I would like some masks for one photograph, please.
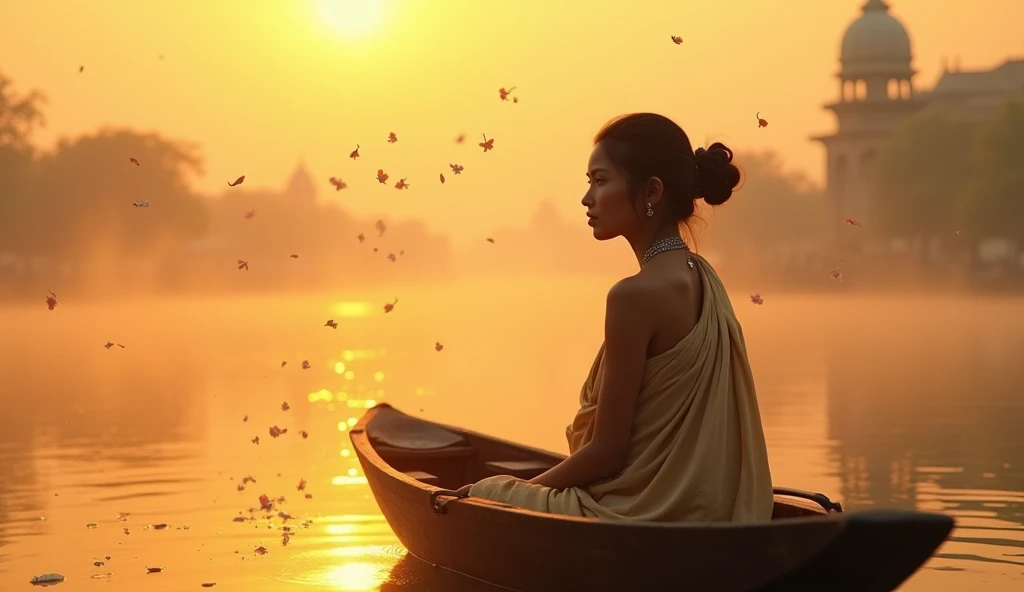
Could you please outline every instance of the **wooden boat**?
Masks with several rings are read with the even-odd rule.
[[[409,553],[424,561],[500,587],[521,591],[713,590],[719,592],[766,590],[893,591],[928,559],[951,532],[955,522],[948,516],[913,511],[875,510],[847,513],[824,495],[777,487],[773,520],[758,524],[712,524],[619,522],[540,513],[472,497],[459,497],[454,490],[490,475],[509,474],[528,480],[564,459],[561,455],[409,416],[383,403],[371,408],[349,433],[370,488],[386,520]]]

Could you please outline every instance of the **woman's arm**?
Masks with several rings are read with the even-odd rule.
[[[583,487],[615,475],[622,469],[611,462],[613,456],[602,450],[591,442],[585,445],[561,462],[544,473],[530,480],[529,483],[538,484],[560,490],[572,487]]]
[[[614,285],[608,294],[605,325],[605,348],[600,389],[595,417],[594,433],[591,441],[554,467],[529,482],[554,488],[581,487],[615,476],[623,469],[627,460],[636,404],[642,382],[648,346],[652,333],[646,312],[647,308],[645,293],[628,278]]]

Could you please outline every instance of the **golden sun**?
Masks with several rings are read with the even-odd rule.
[[[327,26],[341,35],[354,37],[364,35],[372,31],[377,24],[381,16],[383,0],[320,0],[321,13]]]

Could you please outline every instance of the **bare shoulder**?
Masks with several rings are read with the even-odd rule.
[[[636,275],[622,279],[612,286],[608,293],[606,306],[609,318],[615,318],[645,325],[647,323],[637,323],[649,319],[652,306],[658,299],[658,290],[656,285],[642,276]]]

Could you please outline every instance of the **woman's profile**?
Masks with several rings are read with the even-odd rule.
[[[587,171],[589,187],[581,201],[596,240],[624,237],[637,257],[639,272],[616,283],[606,296],[605,339],[580,393],[580,408],[567,431],[570,455],[559,464],[528,482],[509,476],[491,477],[463,488],[469,495],[544,512],[612,519],[706,522],[751,522],[771,519],[773,498],[767,452],[752,377],[741,330],[720,278],[706,260],[690,251],[679,230],[693,220],[698,198],[713,206],[726,202],[741,179],[730,149],[720,143],[694,151],[685,132],[675,122],[658,114],[636,113],[611,121],[596,136]]]

